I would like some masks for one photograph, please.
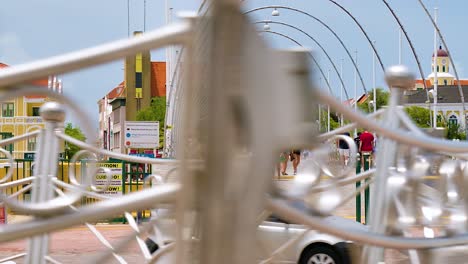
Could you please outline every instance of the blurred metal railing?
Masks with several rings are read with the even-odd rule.
[[[307,50],[273,51],[267,46],[241,12],[236,1],[219,0],[208,5],[205,16],[188,18],[184,21],[146,34],[139,38],[119,41],[68,54],[10,68],[0,71],[1,101],[28,94],[46,95],[56,101],[46,103],[40,110],[46,128],[33,133],[0,141],[2,146],[33,136],[39,137],[33,174],[29,178],[8,182],[10,174],[0,180],[2,191],[14,185],[27,184],[23,189],[31,188],[31,201],[17,201],[16,193],[0,194],[1,203],[17,211],[33,215],[33,221],[0,226],[0,242],[29,238],[26,263],[58,262],[48,254],[48,233],[80,224],[86,224],[107,248],[94,262],[101,263],[111,257],[122,263],[126,263],[118,251],[135,238],[147,263],[155,263],[163,254],[174,253],[176,263],[250,263],[255,261],[255,235],[260,215],[267,210],[287,219],[339,237],[372,246],[364,251],[362,262],[375,263],[382,260],[382,248],[413,249],[428,249],[468,244],[466,196],[465,188],[468,177],[466,161],[443,160],[438,173],[444,182],[438,190],[441,196],[428,203],[418,196],[423,188],[422,177],[428,173],[430,163],[424,155],[430,152],[463,156],[468,150],[468,143],[448,141],[429,137],[410,124],[400,108],[402,92],[413,84],[414,78],[404,66],[387,67],[386,80],[392,90],[391,103],[383,113],[383,122],[378,122],[343,105],[311,83]],[[177,125],[177,160],[153,159],[129,156],[99,149],[88,143],[81,142],[60,132],[59,125],[65,118],[64,107],[69,107],[79,119],[88,139],[94,138],[89,120],[71,98],[44,90],[18,85],[27,81],[106,62],[145,50],[160,48],[172,44],[185,45],[183,80],[175,114]],[[304,181],[294,180],[288,191],[280,190],[273,181],[272,172],[279,152],[285,149],[312,149],[320,162],[330,151],[321,142],[357,125],[375,131],[383,138],[376,160],[377,168],[354,176],[353,167],[337,173],[331,182],[322,182],[320,174],[328,164],[319,162],[312,170],[314,177]],[[91,163],[85,178],[70,177],[70,184],[56,179],[59,140],[65,140],[83,149],[71,160],[72,164],[81,154],[95,159],[99,154],[131,162],[153,164],[169,164],[177,168],[176,180],[123,196],[110,198],[102,194],[107,185],[99,187],[91,179],[97,170]],[[336,187],[369,177],[374,173],[370,207],[370,231],[329,225],[322,219],[350,198],[337,194]],[[176,242],[162,247],[158,253],[151,255],[142,239],[158,218],[152,219],[145,225],[138,226],[129,211],[156,208],[161,203],[174,203],[177,228]],[[88,223],[124,213],[134,233],[114,247]],[[327,134],[319,135],[313,111],[318,103],[326,104],[356,123]],[[330,190],[336,201],[329,209],[318,203],[307,204],[311,210],[306,214],[290,206],[287,201],[301,199],[306,195],[324,195]],[[407,229],[416,224],[429,228],[443,224],[445,237],[410,237]],[[76,202],[84,197],[91,197],[103,200],[90,206],[76,207]],[[13,160],[8,151],[1,150],[13,165]],[[425,216],[422,208],[430,208],[430,217]],[[106,185],[110,180],[110,173],[106,172]],[[444,224],[442,216],[450,220]]]

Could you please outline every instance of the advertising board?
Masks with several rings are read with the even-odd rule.
[[[125,148],[150,148],[152,149],[159,148],[159,122],[155,121],[156,122],[136,121],[126,121],[125,124]]]
[[[106,191],[105,190],[102,194],[109,196],[121,196],[123,192],[122,191],[122,183],[123,179],[122,172],[122,163],[96,163],[96,168],[99,168],[98,172],[95,176],[95,183],[94,183],[97,188],[104,188],[107,180],[107,176],[104,171],[105,168],[110,170],[112,176],[109,184]]]

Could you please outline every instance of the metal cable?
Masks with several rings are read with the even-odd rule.
[[[321,73],[321,74],[325,80],[326,83],[328,87],[329,93],[333,95],[333,92],[327,78],[326,77],[320,65],[316,60],[310,51],[308,53],[310,57],[316,65]],[[258,31],[264,33],[269,33],[283,37],[289,40],[302,47],[303,47],[303,45],[294,39],[288,36],[281,33],[269,30],[270,31]]]
[[[284,9],[294,11],[305,15],[315,20],[321,24],[329,30],[337,39],[345,50],[349,58],[353,64],[356,70],[358,75],[364,91],[366,94],[368,93],[361,74],[355,60],[354,59],[347,47],[342,40],[332,28],[331,28],[325,23],[321,20],[307,12],[297,9],[285,6],[275,5],[277,6],[266,6],[257,8],[244,12],[244,14],[248,14],[257,11],[267,9],[277,8],[278,9]]]
[[[350,99],[345,85],[341,75],[338,70],[335,63],[333,61],[323,46],[314,38],[311,35],[304,31],[299,28],[287,23],[280,22],[267,20],[265,20],[261,21],[253,22],[254,24],[265,23],[277,24],[286,26],[294,29],[304,34],[310,39],[315,42],[324,53],[332,65],[340,81],[343,86],[346,96],[347,100],[349,100]]]

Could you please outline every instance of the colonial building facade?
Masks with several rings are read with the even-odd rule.
[[[11,100],[0,102],[1,106],[0,129],[0,139],[4,139],[25,134],[43,128],[44,124],[42,119],[39,115],[39,109],[43,103],[47,102],[48,98],[44,96],[30,95],[15,98]],[[6,146],[6,150],[10,151],[15,159],[33,158],[36,147],[36,138],[29,138],[28,140],[19,142]],[[62,93],[62,82],[55,77],[49,77],[49,79],[38,80],[31,83],[30,85],[42,87],[45,89],[50,89],[60,93]],[[0,63],[0,70],[9,66],[6,64]]]
[[[438,119],[444,119],[447,123],[454,124],[459,124],[463,129],[466,128],[466,118],[468,115],[468,102],[466,104],[466,108],[464,110],[461,101],[461,96],[458,88],[458,84],[461,84],[463,97],[468,100],[468,80],[461,80],[457,81],[454,75],[449,72],[450,68],[450,61],[447,52],[440,47],[438,48],[436,61],[433,53],[431,67],[432,71],[425,80],[416,80],[415,89],[411,91],[406,91],[406,106],[417,106],[427,108],[433,112],[436,105],[436,108]],[[434,102],[434,85],[436,76],[433,71],[437,71],[437,102],[435,106]],[[428,90],[429,91],[424,90],[424,81]],[[429,92],[429,101],[427,98],[427,92]]]

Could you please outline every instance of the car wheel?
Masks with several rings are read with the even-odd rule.
[[[308,247],[303,253],[300,259],[299,264],[342,264],[342,262],[338,253],[333,250],[333,248],[324,246],[311,246],[313,247]]]

